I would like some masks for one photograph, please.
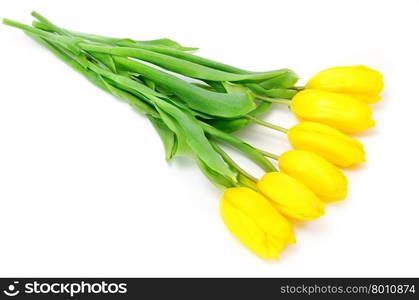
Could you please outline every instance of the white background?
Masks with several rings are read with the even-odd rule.
[[[0,5],[0,16],[30,23],[30,10],[37,10],[61,26],[76,30],[112,36],[145,39],[169,37],[186,45],[200,47],[200,55],[252,70],[267,70],[284,67],[291,67],[302,77],[301,85],[316,72],[330,66],[364,64],[377,69],[384,74],[386,84],[382,101],[373,107],[377,127],[358,136],[367,149],[367,164],[345,172],[350,182],[350,193],[346,201],[328,206],[326,216],[296,227],[298,243],[287,248],[279,262],[266,262],[253,255],[230,235],[219,217],[218,208],[221,192],[208,182],[191,160],[180,157],[166,164],[160,140],[146,119],[133,111],[125,104],[102,92],[19,31],[0,25],[0,238],[0,276],[338,276],[419,276],[418,116],[419,48],[418,43],[419,1],[353,1],[155,1],[1,1]],[[251,143],[276,153],[290,149],[286,138],[280,134],[254,125],[238,134]],[[278,106],[265,118],[280,125],[291,126],[297,121],[284,107]],[[257,177],[263,173],[241,159]]]

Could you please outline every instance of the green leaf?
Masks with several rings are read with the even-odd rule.
[[[180,51],[194,51],[199,49],[195,47],[186,47],[175,41],[167,38],[161,38],[163,39],[159,39],[144,41],[136,41],[137,45],[148,45],[161,46],[176,49]]]
[[[201,170],[207,177],[210,181],[214,183],[217,187],[222,188],[226,188],[233,187],[235,186],[235,182],[234,182],[230,179],[216,172],[212,169],[207,166],[203,160],[198,157],[196,159],[198,165]]]
[[[144,82],[150,89],[155,90],[156,90],[156,86],[154,82],[145,78],[144,77]]]
[[[265,96],[265,97],[278,98],[290,99],[298,92],[294,89],[280,88],[271,89],[269,90],[262,87],[258,84],[245,84],[248,88],[258,95]]]
[[[157,86],[171,91],[186,103],[191,108],[198,111],[215,116],[231,118],[242,116],[255,108],[255,104],[250,93],[230,94],[213,92],[196,86],[171,74],[164,72],[149,66],[123,57],[113,57],[119,67],[125,68],[140,74],[155,82]]]
[[[236,173],[232,171],[222,158],[214,149],[208,140],[199,122],[195,119],[191,113],[172,104],[169,99],[162,99],[158,98],[153,100],[155,100],[155,104],[159,109],[159,111],[163,111],[172,116],[174,120],[184,133],[185,134],[186,142],[192,150],[208,167],[221,174],[234,180],[235,180]]]
[[[175,133],[171,130],[169,128],[161,119],[149,116],[148,117],[148,118],[156,130],[162,140],[165,151],[166,157],[166,161],[168,161],[176,154],[178,143],[177,144],[177,139]]]
[[[138,112],[142,114],[154,116],[156,116],[156,111],[149,105],[133,95],[112,85],[108,80],[99,75],[107,90],[109,92],[116,97],[120,99],[124,100],[128,103]]]
[[[222,93],[226,93],[226,91],[222,83],[222,82],[217,81],[205,80],[203,81],[209,85],[209,86],[213,88],[214,91]]]
[[[283,74],[273,78],[260,82],[260,86],[266,89],[283,88],[289,88],[294,86],[298,80],[299,79],[296,73],[291,70],[288,70],[287,72]]]
[[[79,43],[79,46],[83,49],[90,52],[90,51],[111,54],[117,56],[134,58],[151,63],[167,70],[174,72],[193,78],[212,81],[256,82],[280,76],[289,72],[288,69],[282,69],[265,72],[255,72],[243,74],[232,73],[219,70],[195,63],[190,61],[144,49],[131,47],[112,47],[87,43]]]
[[[206,122],[212,126],[218,129],[228,133],[234,132],[242,128],[248,124],[251,121],[245,118],[240,118],[238,119],[217,119],[207,120]]]
[[[248,93],[249,89],[241,85],[230,83],[232,82],[222,82],[222,84],[224,88],[227,93],[232,94]]]
[[[104,65],[110,70],[115,73],[117,73],[116,66],[113,59],[111,55],[102,53],[94,53],[94,58]]]
[[[228,133],[234,132],[242,128],[251,122],[250,121],[250,120],[246,118],[238,118],[236,119],[211,119],[204,121],[207,123],[213,126],[218,129]],[[272,104],[273,103],[262,101],[261,101],[254,110],[248,113],[248,114],[252,116],[256,116],[263,113],[269,109]]]
[[[176,143],[176,147],[172,149],[171,157],[178,155],[193,157],[193,151],[188,145],[186,136],[183,130],[176,120],[169,114],[165,111],[156,106],[156,108],[158,111],[162,120],[167,126],[167,127],[175,133]]]
[[[120,46],[131,46],[136,44],[136,41],[133,40],[128,38],[120,38],[122,39],[118,39],[113,42],[115,45]]]
[[[272,103],[271,102],[261,101],[257,106],[255,109],[248,113],[250,114],[248,115],[255,116],[259,115],[267,111],[272,105]]]
[[[266,90],[265,94],[266,96],[274,98],[278,98],[291,99],[298,91],[293,89],[277,88],[274,89]]]

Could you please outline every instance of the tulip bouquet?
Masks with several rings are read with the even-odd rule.
[[[295,242],[292,220],[312,220],[324,215],[325,203],[343,200],[347,193],[347,179],[340,169],[361,163],[366,159],[362,143],[346,135],[366,130],[374,125],[370,104],[380,100],[379,94],[383,88],[382,75],[375,70],[362,66],[336,67],[322,71],[309,80],[305,86],[296,86],[299,77],[290,69],[281,69],[265,72],[252,72],[201,57],[190,53],[197,48],[185,47],[170,39],[162,39],[141,41],[125,38],[113,38],[71,31],[57,26],[39,14],[32,12],[36,19],[31,26],[7,19],[2,20],[4,24],[18,28],[100,88],[125,101],[150,120],[163,142],[167,161],[180,154],[192,157],[205,175],[215,184],[223,190],[220,207],[222,219],[228,228],[242,243],[259,256],[266,259],[276,258],[285,246]],[[278,156],[256,148],[235,136],[234,132],[250,123],[255,123],[283,132],[295,149]],[[289,129],[263,121],[259,116],[274,104],[287,105],[301,122]],[[220,145],[229,145],[252,160],[267,173],[258,180],[240,166],[222,149]],[[279,169],[271,161],[277,161]],[[196,79],[192,83],[188,78]]]

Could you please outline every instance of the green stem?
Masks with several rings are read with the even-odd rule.
[[[272,124],[261,120],[256,118],[249,115],[245,115],[244,117],[252,121],[253,122],[263,126],[266,127],[282,132],[285,133],[289,132],[287,131],[289,130],[283,127]]]
[[[56,26],[47,19],[38,13],[32,10],[31,15],[50,28],[54,31],[62,35],[67,36],[71,36],[71,34],[66,31],[66,30]]]
[[[256,178],[248,173],[243,169],[223,150],[214,142],[211,142],[212,145],[215,149],[222,157],[225,161],[240,173],[244,176],[249,179],[255,183],[258,181],[257,178]]]
[[[252,93],[255,98],[258,99],[269,102],[280,104],[284,104],[289,106],[291,102],[291,100],[290,99],[280,98],[272,98],[260,95],[253,93]]]
[[[96,73],[90,69],[84,67],[73,54],[60,46],[43,39],[36,35],[25,31],[24,32],[41,45],[51,51],[55,56],[59,58],[78,72],[83,75],[91,82],[103,90],[110,93],[119,98],[126,101],[137,111],[143,114],[152,116],[158,118],[159,116],[156,110],[149,105],[142,101],[138,98],[126,91],[122,90],[115,86],[111,86],[104,82],[103,78]]]
[[[205,132],[213,138],[217,140],[221,141],[235,148],[240,151],[262,168],[264,170],[267,172],[273,172],[277,170],[273,164],[262,154],[252,146],[246,143],[240,139],[234,136],[216,128],[200,120],[200,123]]]
[[[279,158],[279,156],[275,154],[269,152],[256,148],[260,153],[267,157],[271,158],[275,160],[278,160]]]
[[[40,30],[19,22],[5,18],[3,20],[3,24],[23,30],[24,32],[28,32],[34,34],[47,40],[52,43],[57,44],[69,50],[75,54],[78,54],[80,51],[76,44],[76,40],[72,38]]]

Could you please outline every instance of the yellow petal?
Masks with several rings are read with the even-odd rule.
[[[347,180],[344,174],[335,166],[317,154],[308,151],[298,150],[292,150],[284,153],[280,156],[278,162],[280,170],[303,183],[308,187],[324,202],[332,202],[344,199],[347,194]]]
[[[342,67],[336,67],[323,70],[310,79],[306,85],[306,88],[323,90],[342,93],[358,94],[370,97],[375,97],[380,93],[384,86],[382,79],[383,76],[375,70],[364,66],[344,66]]]
[[[319,90],[307,89],[296,94],[293,98],[291,104],[291,108],[300,120],[307,120],[322,123],[328,125],[346,133],[354,133],[363,131],[375,125],[375,121],[371,118],[372,112],[368,105],[356,98],[349,95],[324,91]]]
[[[381,96],[377,95],[369,95],[359,94],[351,93],[347,93],[347,95],[354,97],[365,103],[369,104],[373,104],[381,100]]]
[[[329,126],[319,123],[306,121],[298,124],[289,129],[288,134],[288,139],[295,149],[300,150],[304,150],[313,152],[323,157],[332,163],[340,167],[348,167],[361,162],[365,161],[365,152],[362,144],[358,141]]]
[[[299,181],[282,172],[271,172],[266,174],[258,181],[258,187],[261,193],[267,197],[282,214],[300,220],[312,220],[324,215],[324,204],[309,188]]]
[[[243,187],[229,188],[225,191],[221,200],[220,209],[221,215],[224,222],[232,234],[237,237],[240,241],[252,251],[259,256],[266,259],[273,259],[278,258],[279,254],[287,244],[290,244],[295,242],[292,226],[287,219],[277,212],[267,199],[260,194],[248,188]]]

